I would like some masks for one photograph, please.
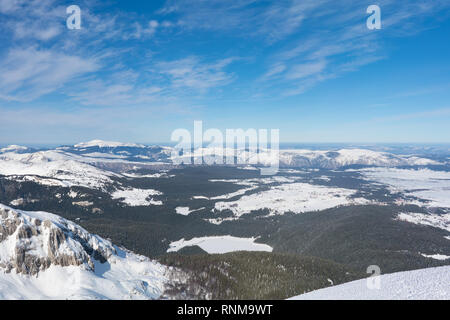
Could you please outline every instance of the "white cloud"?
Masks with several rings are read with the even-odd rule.
[[[183,29],[191,30],[195,29],[212,30],[217,30],[227,32],[233,32],[237,30],[243,30],[238,35],[245,36],[261,36],[271,42],[277,41],[284,38],[297,30],[308,15],[310,11],[328,1],[326,0],[305,0],[299,1],[295,0],[267,2],[262,5],[258,4],[258,1],[252,0],[231,1],[225,0],[192,1],[188,0],[168,0],[165,5],[158,13],[165,14],[177,15],[177,25]]]
[[[157,62],[151,67],[149,74],[142,78],[142,69],[139,73],[119,67],[106,78],[88,80],[66,89],[65,92],[73,99],[84,105],[105,106],[121,106],[136,107],[146,105],[150,106],[156,103],[169,103],[182,100],[188,97],[195,97],[199,94],[204,94],[213,89],[229,84],[233,79],[233,74],[226,72],[225,68],[233,62],[234,58],[223,59],[211,62],[204,62],[199,58],[193,56],[177,60]]]
[[[450,116],[450,108],[440,108],[442,109],[438,109],[422,112],[408,113],[395,115],[391,116],[374,118],[373,121],[381,122],[392,121],[396,122],[414,119],[421,119],[428,118],[441,117],[445,117]]]
[[[98,70],[98,65],[94,59],[84,59],[77,56],[68,55],[50,50],[41,50],[33,48],[20,49],[16,48],[10,49],[5,58],[1,60],[0,69],[0,95],[4,97],[9,97],[8,100],[27,101],[34,99],[40,96],[54,91],[63,86],[75,78],[84,74]]]
[[[319,74],[324,70],[326,66],[326,62],[324,61],[318,61],[316,62],[311,62],[302,64],[294,65],[289,71],[286,77],[286,78],[291,80],[294,79],[300,79]]]
[[[25,38],[30,37],[34,39],[45,41],[49,40],[59,35],[62,31],[62,27],[59,25],[54,25],[46,27],[40,27],[36,24],[31,24],[27,22],[17,22],[14,27],[14,33],[15,37],[21,39]]]
[[[226,85],[232,80],[232,74],[228,73],[223,69],[233,62],[232,58],[220,60],[212,63],[207,63],[201,62],[199,58],[195,57],[189,57],[183,59],[166,62],[161,62],[156,64],[156,71],[166,77],[169,81],[171,86],[175,88],[180,88],[185,87],[203,91],[215,87]]]
[[[25,1],[23,0],[0,0],[0,13],[10,13],[18,10]]]
[[[307,19],[303,24],[308,28],[308,32],[303,32],[299,29],[291,32],[297,32],[294,40],[281,47],[272,56],[272,63],[262,77],[268,83],[260,88],[264,93],[268,88],[279,87],[284,88],[283,95],[297,95],[303,93],[320,82],[338,77],[345,73],[355,71],[366,65],[373,63],[387,57],[383,44],[386,37],[401,36],[407,35],[403,30],[410,30],[414,33],[418,31],[414,27],[414,19],[424,20],[428,15],[450,5],[440,0],[421,3],[407,1],[400,6],[395,0],[385,0],[380,3],[382,10],[382,30],[375,32],[367,29],[364,20],[366,16],[364,5],[357,4],[349,0],[345,0],[337,2],[318,2],[314,4],[310,4]]]
[[[162,61],[158,57],[162,32],[177,31],[176,36],[185,31],[200,30],[227,32],[234,37],[254,37],[266,40],[259,44],[262,50],[275,51],[259,79],[258,86],[249,96],[257,96],[268,88],[289,95],[302,93],[319,82],[339,76],[385,57],[379,37],[376,33],[369,33],[364,24],[365,7],[350,0],[335,1],[327,0],[286,0],[261,2],[254,0],[231,1],[227,0],[168,0],[156,17],[143,17],[138,13],[118,12],[108,13],[103,9],[96,11],[97,1],[79,0],[82,7],[83,27],[79,32],[68,32],[63,25],[66,17],[65,7],[55,0],[0,0],[0,12],[5,15],[0,21],[0,26],[8,31],[5,36],[11,41],[5,47],[0,64],[0,99],[28,101],[55,91],[66,94],[84,105],[114,105],[130,103],[135,104],[151,102],[158,98],[203,94],[231,83],[238,76],[228,68],[234,59],[209,61],[197,56],[180,59],[171,54],[174,60]],[[444,0],[439,0],[422,3],[407,2],[400,7],[394,0],[385,0],[380,3],[383,9],[383,26],[395,28],[408,24],[413,19],[447,6]],[[148,46],[155,54],[150,62],[144,60],[148,56],[141,55],[143,46],[124,47],[124,40],[132,40],[142,44],[152,40],[155,46]],[[131,57],[136,57],[134,70],[116,69],[117,61],[127,61]],[[130,78],[128,72],[136,73]]]
[[[264,79],[273,77],[282,73],[286,70],[286,66],[282,63],[278,63],[270,67],[270,68],[265,74],[263,77]]]
[[[133,38],[140,39],[146,37],[150,37],[154,35],[160,25],[158,21],[154,20],[152,20],[148,22],[146,26],[142,26],[141,24],[137,22],[134,24],[135,28],[135,32],[132,35]]]

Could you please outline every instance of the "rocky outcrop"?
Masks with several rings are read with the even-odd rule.
[[[96,262],[105,263],[111,255],[116,253],[116,249],[110,242],[89,233],[74,223],[52,214],[35,212],[27,213],[0,205],[0,253],[0,268],[8,272],[14,271],[21,274],[35,275],[53,265],[62,266],[82,266],[94,272]]]
[[[71,299],[82,300],[105,299],[156,299],[161,297],[169,277],[167,274],[173,269],[123,248],[114,246],[111,242],[96,235],[91,234],[75,223],[47,212],[36,212],[17,210],[0,204],[0,225],[1,231],[0,252],[0,300],[11,299],[55,299],[62,300]]]
[[[16,213],[12,212],[11,217],[9,217],[9,210],[0,210],[0,217],[2,222],[0,225],[0,242],[4,240],[13,234],[14,234],[21,222],[18,218],[18,216]]]

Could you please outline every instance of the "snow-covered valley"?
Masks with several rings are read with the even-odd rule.
[[[439,171],[427,169],[410,169],[388,168],[370,168],[361,170],[362,175],[367,179],[388,185],[392,193],[399,192],[409,196],[412,196],[422,200],[427,207],[433,207],[450,208],[450,171]],[[418,204],[417,201],[411,200],[410,203]]]
[[[333,188],[303,183],[288,183],[272,187],[268,190],[241,197],[239,200],[227,202],[215,202],[215,211],[231,210],[236,218],[240,217],[241,215],[264,209],[268,209],[271,214],[281,214],[289,212],[299,213],[324,210],[330,208],[338,206],[354,204],[367,204],[368,200],[357,198],[349,198],[357,191],[340,188]]]
[[[175,274],[187,282],[183,269],[173,273],[171,268],[145,257],[170,257],[177,266],[187,259],[195,260],[192,265],[199,267],[206,261],[202,255],[212,256],[222,269],[221,256],[234,258],[241,269],[247,255],[258,254],[276,255],[280,254],[315,255],[351,268],[355,262],[364,269],[367,255],[378,259],[393,271],[434,266],[450,263],[449,193],[450,169],[447,158],[433,156],[344,147],[326,150],[280,149],[280,169],[274,177],[260,175],[261,165],[267,164],[270,157],[246,165],[238,164],[233,166],[205,165],[179,166],[172,163],[172,148],[95,140],[89,142],[49,149],[10,146],[0,149],[0,202],[14,207],[1,206],[2,216],[0,234],[0,299],[154,299],[164,297],[164,290]],[[247,150],[234,150],[236,158],[258,159]],[[218,150],[205,148],[204,153],[213,156]],[[210,297],[211,293],[198,288],[194,280],[202,297]],[[111,241],[141,254],[136,254],[115,245]],[[276,264],[276,270],[284,270],[285,266]],[[182,292],[177,292],[176,297],[183,297]],[[102,234],[103,238],[90,233]],[[191,291],[188,296],[196,298]]]

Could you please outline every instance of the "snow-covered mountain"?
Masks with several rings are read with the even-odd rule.
[[[35,150],[24,147],[14,146],[7,147],[0,150],[0,175],[9,176],[15,180],[31,180],[44,185],[59,186],[80,186],[103,190],[109,185],[113,184],[114,177],[122,177],[132,170],[142,168],[161,170],[175,167],[174,163],[180,163],[179,159],[190,160],[194,158],[204,158],[213,157],[219,154],[236,158],[236,163],[251,164],[255,166],[263,166],[272,165],[278,157],[280,167],[292,167],[336,169],[353,165],[383,167],[424,166],[441,164],[435,159],[410,155],[400,155],[365,149],[343,149],[331,151],[327,150],[283,149],[278,153],[228,149],[206,148],[172,158],[173,147],[149,146],[130,143],[110,142],[96,140],[84,143],[80,143],[74,146],[65,146],[49,150]]]
[[[399,155],[385,152],[354,148],[350,149],[324,150],[290,149],[281,149],[277,151],[265,150],[261,150],[235,149],[211,147],[213,148],[200,148],[176,157],[170,157],[173,162],[181,163],[183,159],[185,163],[190,163],[189,159],[198,160],[194,162],[199,164],[199,160],[203,158],[207,163],[214,163],[214,160],[220,157],[234,158],[237,164],[246,164],[268,166],[279,163],[280,167],[295,167],[312,168],[335,169],[352,165],[367,166],[393,167],[404,166],[418,166],[437,165],[442,163],[433,159],[411,155]]]
[[[72,146],[65,146],[57,148],[59,150],[66,151],[65,152],[81,156],[102,161],[104,160],[115,161],[148,162],[154,163],[155,162],[169,162],[169,158],[172,150],[172,148],[159,146],[148,146],[141,144],[116,142],[97,140],[91,140],[93,141],[79,143]]]
[[[146,147],[143,145],[132,143],[126,143],[109,141],[105,141],[97,139],[87,142],[82,142],[75,145],[73,146],[76,148],[90,148],[92,147],[105,148],[129,147],[144,148]]]
[[[388,274],[379,276],[379,287],[375,286],[377,280],[373,278],[359,280],[314,291],[291,298],[293,300],[450,300],[450,266],[444,266],[442,267],[432,268]]]
[[[5,153],[9,152],[22,153],[30,152],[31,150],[30,148],[23,146],[15,145],[11,145],[9,146],[4,148],[0,148],[0,153]]]
[[[50,150],[46,151],[40,151],[28,153],[7,152],[0,155],[0,174],[7,176],[20,176],[13,179],[22,179],[35,181],[41,184],[48,185],[64,186],[68,187],[73,186],[83,186],[91,188],[101,188],[108,184],[112,183],[111,177],[116,175],[109,171],[102,170],[91,164],[96,161],[87,157],[83,157],[67,153],[60,150]]]
[[[60,217],[46,212],[27,212],[0,205],[0,299],[155,299],[162,296],[165,284],[168,280],[167,275],[168,268],[147,258],[118,247],[98,236],[91,234],[76,224]]]
[[[374,166],[386,167],[407,166],[414,166],[435,165],[440,163],[434,160],[410,155],[395,155],[390,153],[370,150],[366,149],[342,149],[334,151],[308,150],[292,150],[280,150],[280,164],[289,167],[311,167],[331,169],[353,165]]]
[[[322,168],[331,169],[354,165],[391,167],[402,166],[417,166],[436,165],[441,163],[433,159],[422,156],[408,155],[402,155],[366,149],[350,149],[324,150],[290,149],[282,149],[278,152],[260,151],[251,151],[243,149],[212,148],[203,148],[174,157],[172,156],[173,148],[161,146],[146,146],[141,144],[112,142],[94,140],[89,142],[79,143],[73,146],[67,146],[59,147],[54,150],[34,152],[41,156],[51,160],[56,157],[60,159],[63,157],[86,163],[110,162],[161,163],[171,164],[175,160],[183,159],[188,160],[198,158],[211,158],[219,155],[235,157],[237,163],[246,163],[258,165],[269,165],[278,157],[281,167],[288,167]],[[32,150],[25,147],[10,146],[0,150],[0,161],[13,160],[24,162],[30,161],[25,157],[14,156],[10,154],[33,154]]]

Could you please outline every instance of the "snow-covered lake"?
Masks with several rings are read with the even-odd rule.
[[[240,238],[226,235],[228,236],[220,236],[204,237],[194,238],[190,240],[181,239],[181,240],[170,243],[170,247],[166,252],[176,252],[185,247],[193,246],[197,245],[198,246],[205,251],[211,254],[221,254],[230,252],[241,251],[262,251],[271,252],[273,248],[265,244],[255,243],[256,238]]]

